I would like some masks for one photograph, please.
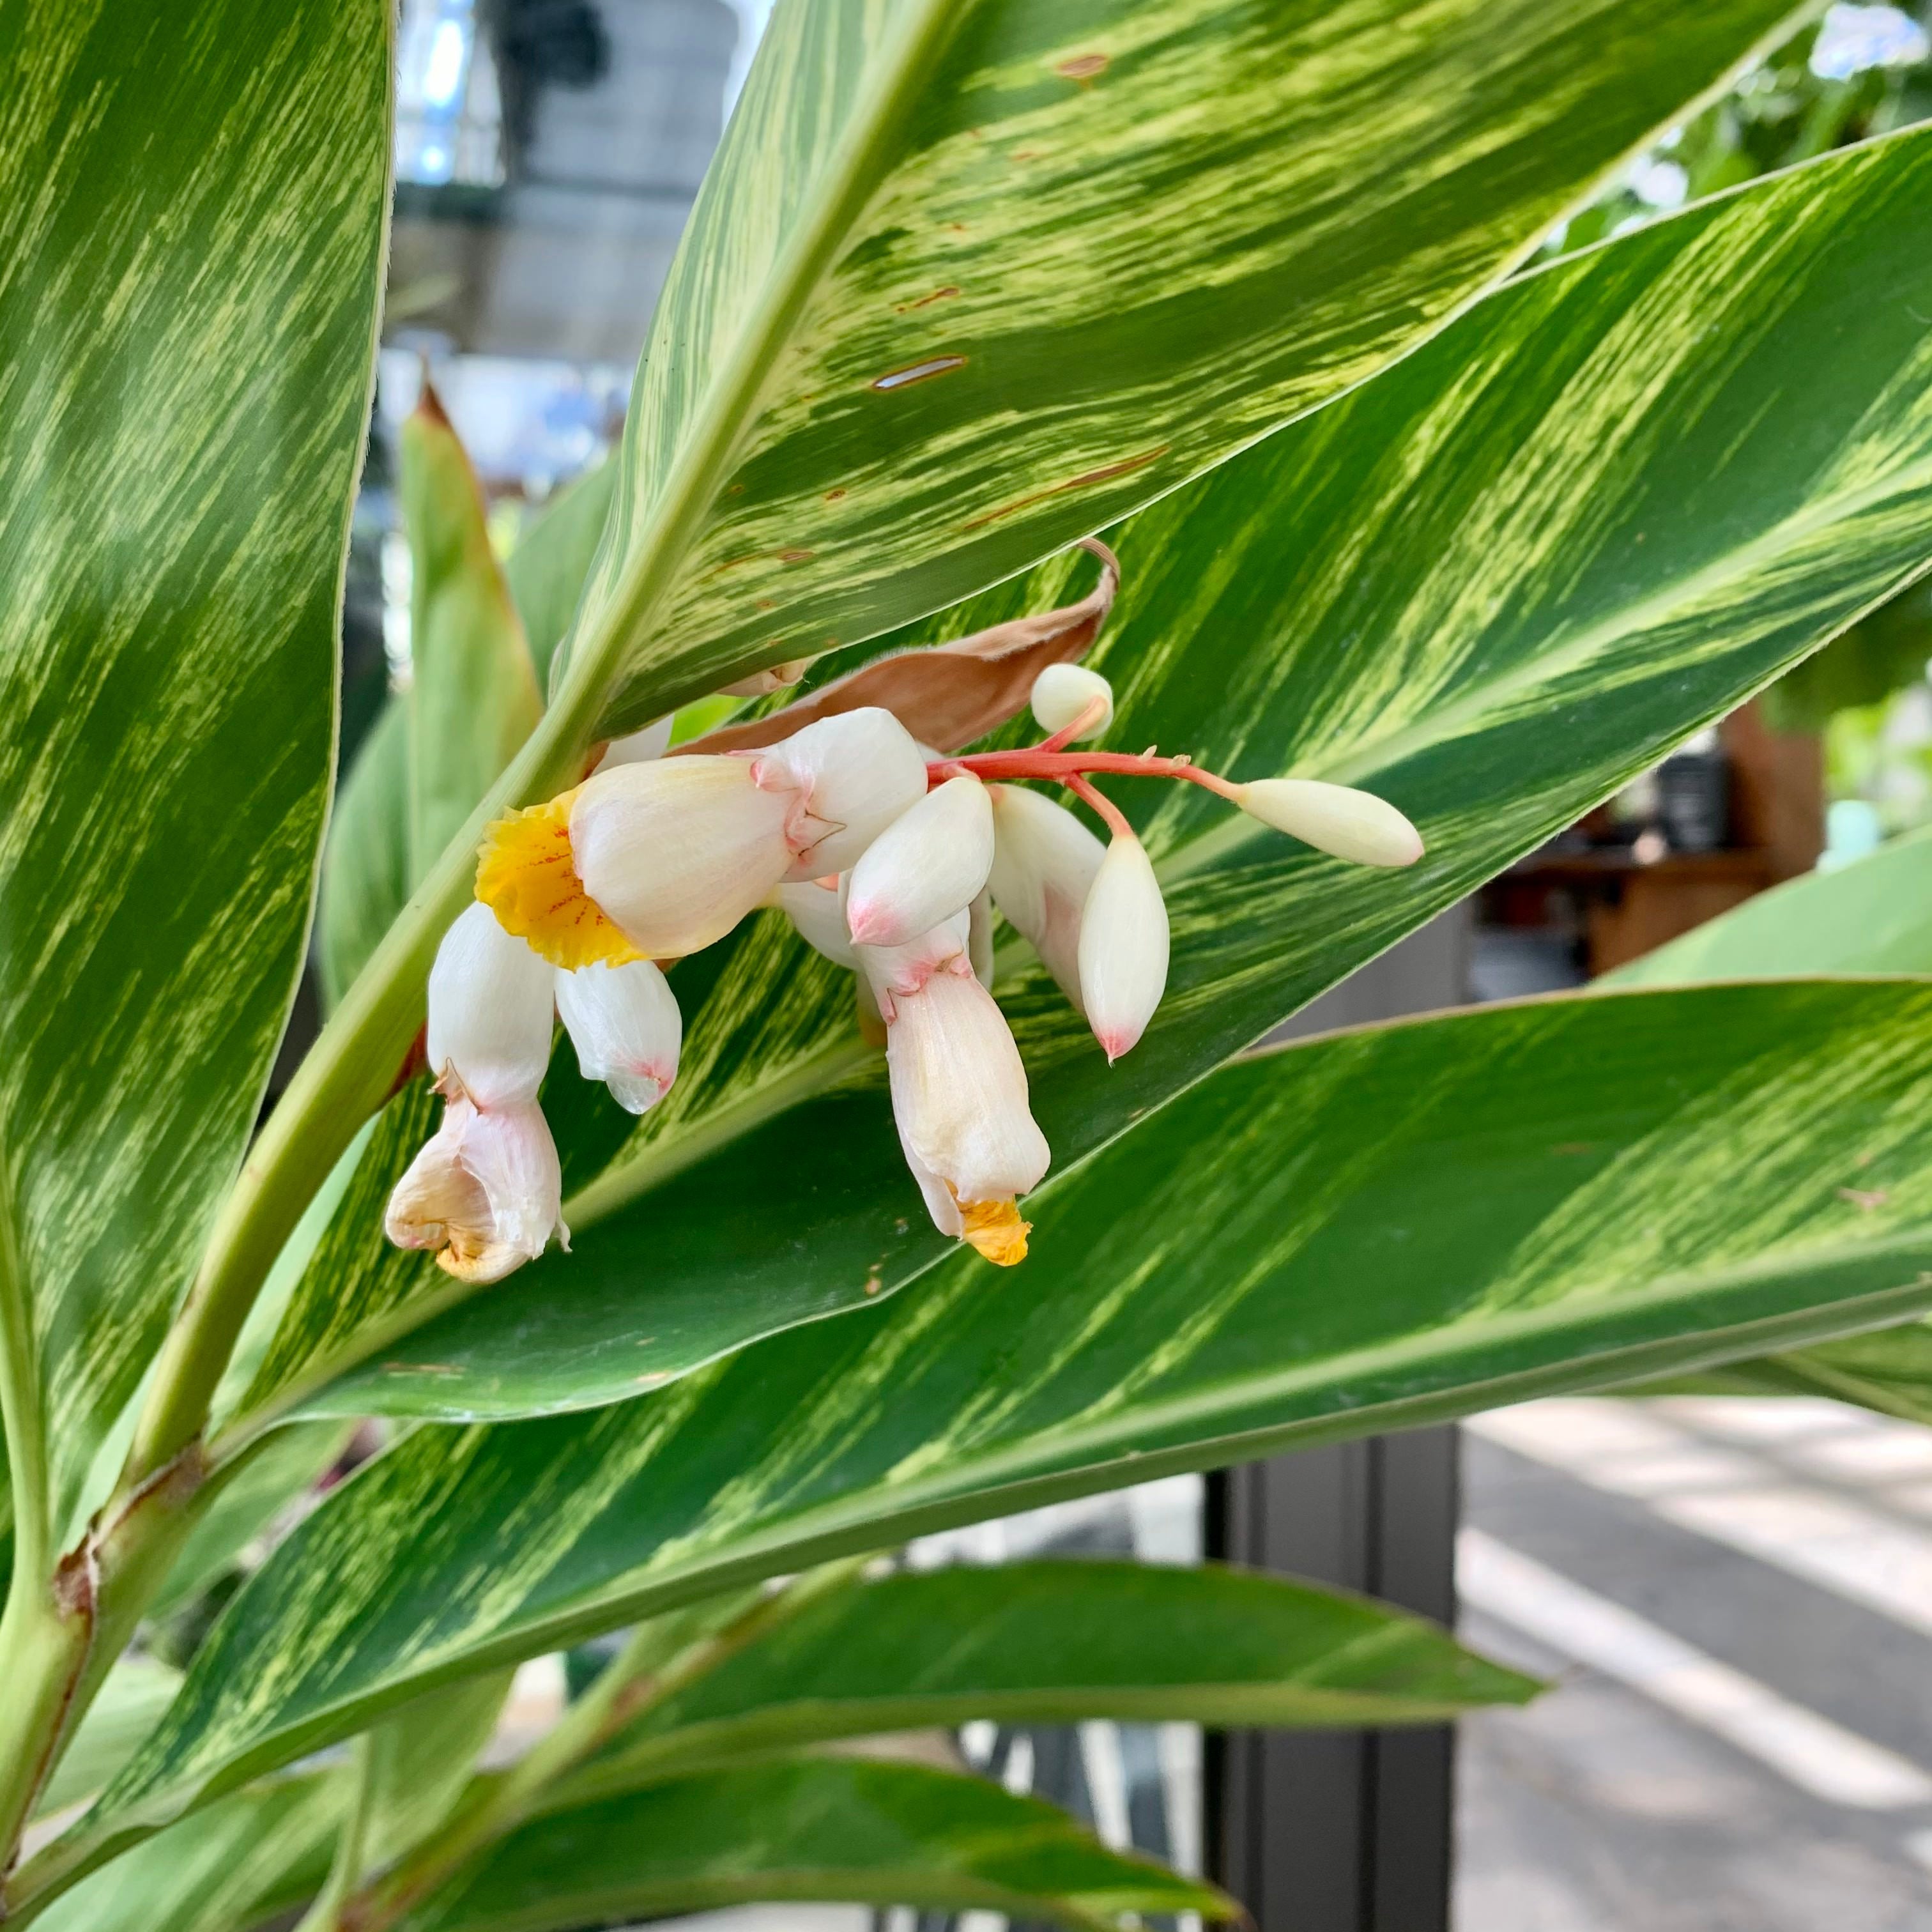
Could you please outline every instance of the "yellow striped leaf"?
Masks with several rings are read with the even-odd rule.
[[[103,1802],[101,1816],[22,1874],[27,1894],[244,1778],[356,1730],[428,1684],[508,1662],[744,1582],[937,1528],[1180,1470],[1714,1362],[1912,1312],[1932,1303],[1932,988],[1788,982],[1525,1004],[1333,1037],[1229,1066],[1042,1196],[1036,1262],[1006,1272],[955,1258],[865,1317],[810,1324],[746,1348],[654,1396],[568,1417],[413,1433],[330,1496],[230,1604],[154,1738]]]
[[[56,1516],[70,1510],[101,1439],[134,1392],[243,1150],[300,970],[332,759],[337,619],[350,500],[365,433],[385,205],[388,9],[378,0],[212,0],[192,10],[9,0],[0,9],[7,139],[0,148],[0,1272],[16,1255],[44,1384]]]
[[[632,726],[750,670],[873,634],[970,593],[1156,496],[1366,375],[1491,280],[1606,166],[1724,73],[1787,10],[1783,0],[1716,0],[1694,10],[1648,0],[788,0],[774,15],[661,298],[628,415],[605,544],[568,648],[571,680],[598,693],[610,728]]]

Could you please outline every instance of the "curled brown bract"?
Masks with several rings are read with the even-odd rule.
[[[1036,677],[1050,664],[1078,659],[1090,647],[1110,610],[1120,580],[1118,559],[1099,539],[1088,538],[1080,545],[1101,562],[1100,581],[1086,598],[1062,608],[1016,620],[936,646],[905,651],[884,657],[763,718],[726,725],[676,748],[676,753],[713,753],[752,749],[776,742],[820,718],[871,705],[890,710],[920,742],[940,752],[952,752],[974,743],[1025,708]]]

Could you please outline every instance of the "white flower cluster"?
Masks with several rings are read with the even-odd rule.
[[[883,1028],[893,1114],[906,1160],[936,1227],[1003,1265],[1024,1258],[1028,1230],[1016,1204],[1046,1173],[1050,1150],[1030,1112],[1025,1069],[990,987],[993,910],[1029,940],[1112,1061],[1137,1044],[1163,996],[1168,964],[1168,916],[1152,862],[1125,818],[1090,782],[1093,772],[1192,780],[1330,854],[1372,866],[1408,864],[1423,849],[1408,820],[1372,795],[1314,782],[1273,779],[1238,785],[1178,759],[1069,750],[1112,722],[1112,694],[1096,673],[1062,663],[1040,674],[1031,697],[1046,740],[1029,750],[951,758],[928,754],[890,712],[868,706],[827,716],[759,751],[666,756],[661,730],[618,742],[581,786],[494,825],[481,854],[476,903],[451,926],[430,980],[427,1056],[446,1102],[444,1123],[393,1192],[386,1226],[399,1245],[436,1250],[441,1265],[466,1280],[492,1282],[537,1254],[562,1227],[558,1160],[537,1100],[557,1014],[574,1042],[581,1070],[639,1114],[660,1100],[676,1074],[681,1019],[661,966],[712,944],[761,904],[778,906],[817,951],[856,973],[862,1006]],[[1057,782],[1091,806],[1112,833],[1105,846],[1076,816],[1020,780]]]

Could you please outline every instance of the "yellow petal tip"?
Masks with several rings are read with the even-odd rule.
[[[617,966],[645,958],[586,892],[574,868],[569,836],[570,813],[577,793],[574,788],[541,805],[512,812],[490,825],[478,850],[476,896],[490,907],[506,931],[525,939],[534,950],[554,964],[573,971],[596,962]]]
[[[1021,1217],[1013,1198],[996,1201],[959,1203],[964,1226],[962,1238],[992,1264],[1002,1267],[1015,1266],[1026,1258],[1031,1224]]]

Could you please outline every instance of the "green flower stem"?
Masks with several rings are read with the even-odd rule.
[[[665,1653],[665,1621],[653,1620],[636,1630],[619,1654],[546,1736],[501,1778],[478,1780],[448,1824],[382,1880],[344,1906],[338,1919],[302,1927],[301,1932],[386,1932],[470,1861],[539,1810],[556,1784],[644,1712],[693,1683],[821,1597],[854,1581],[870,1558],[842,1560],[808,1573],[778,1592],[752,1592],[750,1602],[721,1626]]]
[[[22,1831],[58,1755],[58,1744],[74,1721],[77,1690],[94,1636],[92,1606],[85,1588],[62,1589],[16,1568],[4,1614],[0,1614],[0,1845],[6,1848],[4,1869],[10,1870]],[[3,1892],[0,1892],[0,1916],[5,1916]]]
[[[124,1493],[181,1453],[205,1427],[213,1396],[263,1280],[317,1188],[364,1122],[382,1105],[422,1023],[427,974],[445,929],[472,893],[475,848],[489,823],[510,806],[548,796],[577,778],[599,694],[582,686],[566,692],[410,901],[302,1065],[250,1152],[220,1217],[189,1296],[164,1346],[121,1482]]]
[[[340,1828],[333,1861],[327,1882],[295,1929],[295,1932],[338,1932],[342,1924],[341,1910],[360,1877],[367,1845],[371,1802],[375,1784],[374,1741],[371,1733],[364,1732],[356,1741],[352,1772],[353,1787],[350,1807]]]

